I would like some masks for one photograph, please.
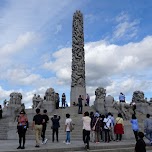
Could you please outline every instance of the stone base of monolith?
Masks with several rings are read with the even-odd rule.
[[[71,87],[70,100],[70,106],[74,105],[73,104],[73,102],[78,103],[78,98],[80,94],[82,96],[84,100],[83,101],[83,106],[86,102],[86,88],[82,87],[75,86],[77,87]]]

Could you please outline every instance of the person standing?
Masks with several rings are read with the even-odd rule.
[[[108,116],[107,114],[103,121],[104,122],[104,126],[105,138],[105,142],[107,142],[107,144],[110,140],[110,134],[111,124],[111,120]]]
[[[121,102],[125,102],[125,95],[121,92],[120,91],[119,100]]]
[[[122,134],[124,134],[124,123],[121,113],[119,113],[118,116],[115,121],[116,123],[114,129],[114,131],[116,135],[116,141],[121,141],[122,137]]]
[[[58,93],[55,93],[56,97],[56,109],[59,109],[60,98]]]
[[[25,149],[25,138],[26,132],[28,128],[28,119],[25,114],[25,111],[21,111],[17,121],[17,130],[19,137],[19,147],[16,149]],[[23,140],[23,146],[21,146],[22,142]]]
[[[66,96],[64,92],[62,95],[62,108],[65,108]]]
[[[89,113],[87,110],[84,114],[84,117],[82,118],[83,124],[83,140],[85,147],[85,149],[89,149],[89,142],[90,138],[91,124],[91,118],[89,117]]]
[[[138,140],[138,129],[139,131],[138,121],[134,113],[132,116],[132,120],[131,118],[130,122],[132,125],[132,129],[134,133],[136,141]]]
[[[45,138],[45,135],[47,124],[49,120],[49,118],[47,114],[47,110],[45,110],[47,109],[43,110],[43,117],[44,121],[42,125],[44,125],[42,127],[42,131],[41,135],[42,139],[42,144],[46,144],[48,139]]]
[[[90,98],[89,94],[87,94],[86,99],[87,106],[89,106]]]
[[[146,117],[147,117],[144,122],[144,126],[145,136],[150,142],[151,146],[152,144],[152,118],[150,118],[150,114],[147,114]]]
[[[95,131],[91,129],[90,133],[90,137],[91,139],[90,138],[91,142],[95,142]],[[94,116],[94,112],[91,111],[90,113],[91,123],[91,128],[93,128],[94,124],[93,125]]]
[[[81,95],[79,95],[78,102],[78,114],[82,114],[83,106],[83,102],[82,104],[83,98],[82,99]]]
[[[60,120],[60,116],[57,116],[55,113],[54,116],[51,118],[52,122],[52,142],[54,142],[54,136],[56,132],[56,141],[58,142],[59,141],[58,138],[59,129],[60,125],[59,120]]]
[[[115,139],[114,135],[115,137],[114,133],[114,129],[115,121],[113,116],[109,111],[108,116],[108,118],[112,119],[111,120],[111,125],[109,133],[110,137],[110,141],[111,140],[115,141]]]
[[[3,110],[2,112],[2,106],[0,104],[0,119],[2,119],[2,114]]]
[[[66,144],[70,144],[70,133],[72,130],[71,129],[72,123],[72,119],[70,118],[70,114],[66,114],[65,127],[66,134],[66,138],[65,142]]]
[[[33,118],[32,130],[34,127],[35,131],[36,145],[35,147],[40,147],[40,140],[42,129],[42,124],[46,121],[42,118],[44,117],[40,114],[40,110],[38,107],[36,110],[36,114]]]
[[[136,143],[135,148],[135,152],[146,152],[146,144],[144,140],[143,141],[144,133],[142,132],[138,132],[138,136],[139,138]]]
[[[100,141],[100,136],[101,126],[101,122],[99,116],[101,115],[95,115],[93,121],[93,126],[95,126],[95,131],[94,129],[95,135],[95,143],[99,143]]]

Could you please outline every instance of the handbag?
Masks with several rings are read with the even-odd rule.
[[[92,130],[95,131],[95,128],[97,123],[99,119],[98,117],[97,119],[94,126],[93,126]]]

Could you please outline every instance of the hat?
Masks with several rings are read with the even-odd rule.
[[[99,117],[100,116],[99,113],[95,113],[94,116],[95,117]]]

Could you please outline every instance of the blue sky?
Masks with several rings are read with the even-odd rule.
[[[39,94],[43,97],[46,89],[52,87],[61,95],[64,91],[67,96],[67,101],[69,102],[71,75],[71,58],[72,22],[73,14],[76,10],[80,10],[83,14],[84,18],[85,57],[86,65],[86,88],[91,97],[91,102],[93,102],[95,98],[94,94],[96,87],[104,87],[107,91],[107,95],[109,94],[115,97],[117,101],[119,93],[122,92],[126,95],[126,100],[129,102],[134,91],[139,90],[143,91],[149,100],[152,95],[152,73],[151,68],[152,62],[151,58],[152,54],[151,50],[152,36],[151,24],[152,16],[152,2],[149,0],[144,1],[142,0],[124,0],[126,1],[118,0],[113,1],[111,0],[82,0],[73,1],[69,0],[1,0],[0,3],[0,70],[0,102],[2,103],[4,99],[9,99],[10,92],[21,92],[23,95],[23,101],[26,105],[26,107],[30,107],[32,103],[32,98],[34,93]]]

